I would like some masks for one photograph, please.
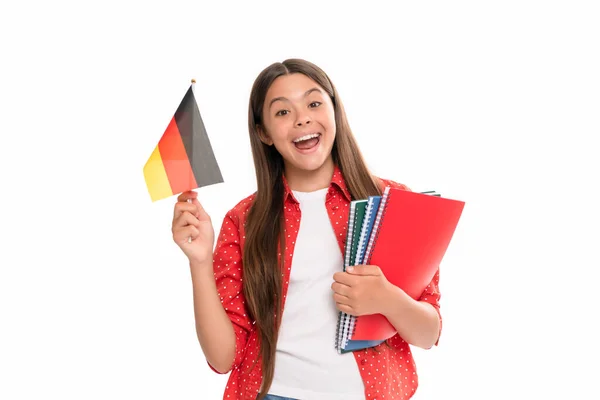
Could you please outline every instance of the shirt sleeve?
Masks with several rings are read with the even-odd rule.
[[[390,180],[386,179],[381,179],[381,189],[383,190],[386,186],[390,186],[391,188],[404,190],[408,191],[412,191],[407,185]]]
[[[242,283],[242,252],[240,238],[239,219],[232,210],[226,214],[218,237],[213,256],[213,267],[217,290],[222,304],[228,316],[232,323],[236,338],[235,345],[235,357],[232,365],[226,373],[240,366],[243,359],[249,334],[252,328],[252,323],[246,309]],[[208,363],[209,367],[218,374],[219,372]]]

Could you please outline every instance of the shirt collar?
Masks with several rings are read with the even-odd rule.
[[[334,171],[330,185],[330,189],[329,193],[336,189],[344,195],[348,201],[352,200],[351,196],[339,167],[336,164],[334,167]],[[283,174],[284,194],[284,202],[288,200],[288,198],[295,203],[299,203],[297,199],[294,196],[291,189],[289,187],[287,180]]]

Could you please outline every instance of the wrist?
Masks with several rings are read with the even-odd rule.
[[[389,282],[385,291],[384,289],[384,300],[383,302],[384,306],[381,314],[387,318],[392,317],[402,311],[407,304],[412,300],[405,292],[398,287],[390,283]]]
[[[213,268],[213,264],[212,260],[206,261],[202,261],[190,260],[190,268],[192,275],[208,275],[208,274],[212,276],[214,273]]]

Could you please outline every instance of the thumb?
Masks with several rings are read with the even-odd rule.
[[[351,266],[346,269],[347,272],[350,273],[354,275],[379,275],[380,271],[379,267],[372,265],[358,265],[354,266]]]

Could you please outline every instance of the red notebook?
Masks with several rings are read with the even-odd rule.
[[[435,275],[448,247],[462,213],[465,203],[460,201],[387,187],[384,192],[371,237],[366,251],[365,264],[378,265],[389,282],[401,288],[414,299],[418,299]],[[396,330],[386,318],[380,314],[357,316],[351,340],[385,340],[396,334]]]

